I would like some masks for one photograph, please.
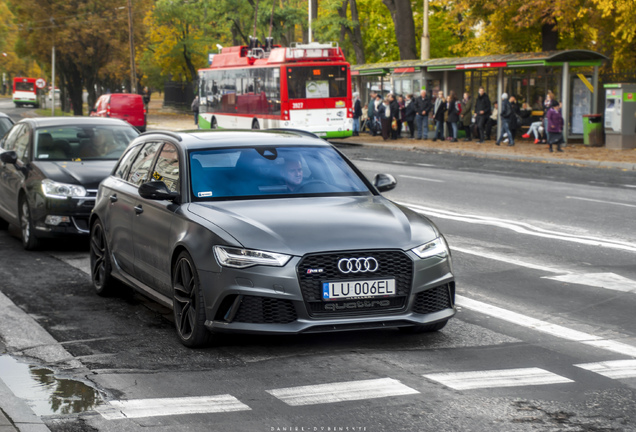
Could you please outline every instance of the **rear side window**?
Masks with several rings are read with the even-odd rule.
[[[146,181],[155,156],[161,145],[161,142],[151,142],[145,144],[142,149],[138,154],[134,162],[131,167],[130,172],[127,176],[127,181],[137,186],[141,185]]]

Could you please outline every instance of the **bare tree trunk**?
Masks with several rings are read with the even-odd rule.
[[[359,21],[359,17],[356,0],[349,0],[351,12],[351,18],[353,22],[353,29],[352,34],[350,37],[356,58],[356,64],[366,64],[366,58],[364,48],[364,43],[362,38],[360,22]]]
[[[382,0],[385,5],[390,10],[394,25],[396,38],[400,54],[400,60],[418,59],[416,51],[415,34],[415,30],[412,10],[410,0]]]

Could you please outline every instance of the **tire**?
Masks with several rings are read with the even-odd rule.
[[[172,274],[173,298],[173,310],[176,330],[179,338],[182,344],[190,348],[203,347],[209,344],[212,339],[212,335],[204,325],[206,320],[204,303],[199,278],[191,256],[183,250],[177,259]]]
[[[9,223],[5,220],[1,218],[0,219],[0,230],[7,230],[9,225]]]
[[[90,249],[89,253],[90,257],[91,281],[97,295],[104,297],[108,297],[119,293],[122,285],[112,277],[112,265],[103,226],[98,219],[91,228],[90,237]]]
[[[440,330],[444,328],[448,322],[448,320],[444,320],[433,324],[422,325],[418,325],[407,327],[400,327],[399,330],[405,333],[414,334],[435,332]]]
[[[255,130],[259,130],[260,128],[259,123],[257,119],[254,119],[252,125],[252,129]]]
[[[24,249],[30,251],[37,250],[39,246],[39,241],[36,236],[33,222],[29,205],[27,199],[23,198],[20,202],[20,227],[22,235],[22,242]]]

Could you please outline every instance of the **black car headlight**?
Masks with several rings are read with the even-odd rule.
[[[441,257],[445,257],[449,255],[449,249],[447,243],[443,237],[439,237],[434,240],[412,249],[412,251],[422,259],[431,257],[436,256]]]
[[[42,182],[42,190],[45,196],[49,198],[63,199],[72,198],[81,198],[87,196],[87,191],[83,186],[56,182],[49,179],[44,179]]]
[[[246,268],[251,266],[260,265],[282,267],[291,259],[290,255],[281,254],[270,252],[246,249],[224,246],[214,246],[214,252],[217,259],[220,264],[227,267],[238,268]]]

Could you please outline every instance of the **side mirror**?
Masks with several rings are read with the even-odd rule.
[[[6,151],[2,153],[0,153],[0,159],[3,163],[8,164],[16,164],[17,160],[17,155],[15,151]]]
[[[377,174],[374,178],[373,184],[380,192],[384,192],[389,191],[395,188],[397,184],[397,180],[393,176],[389,174]]]
[[[179,195],[177,192],[171,192],[163,181],[151,181],[141,185],[139,188],[139,193],[142,198],[153,200],[166,200],[173,201],[177,199]]]

